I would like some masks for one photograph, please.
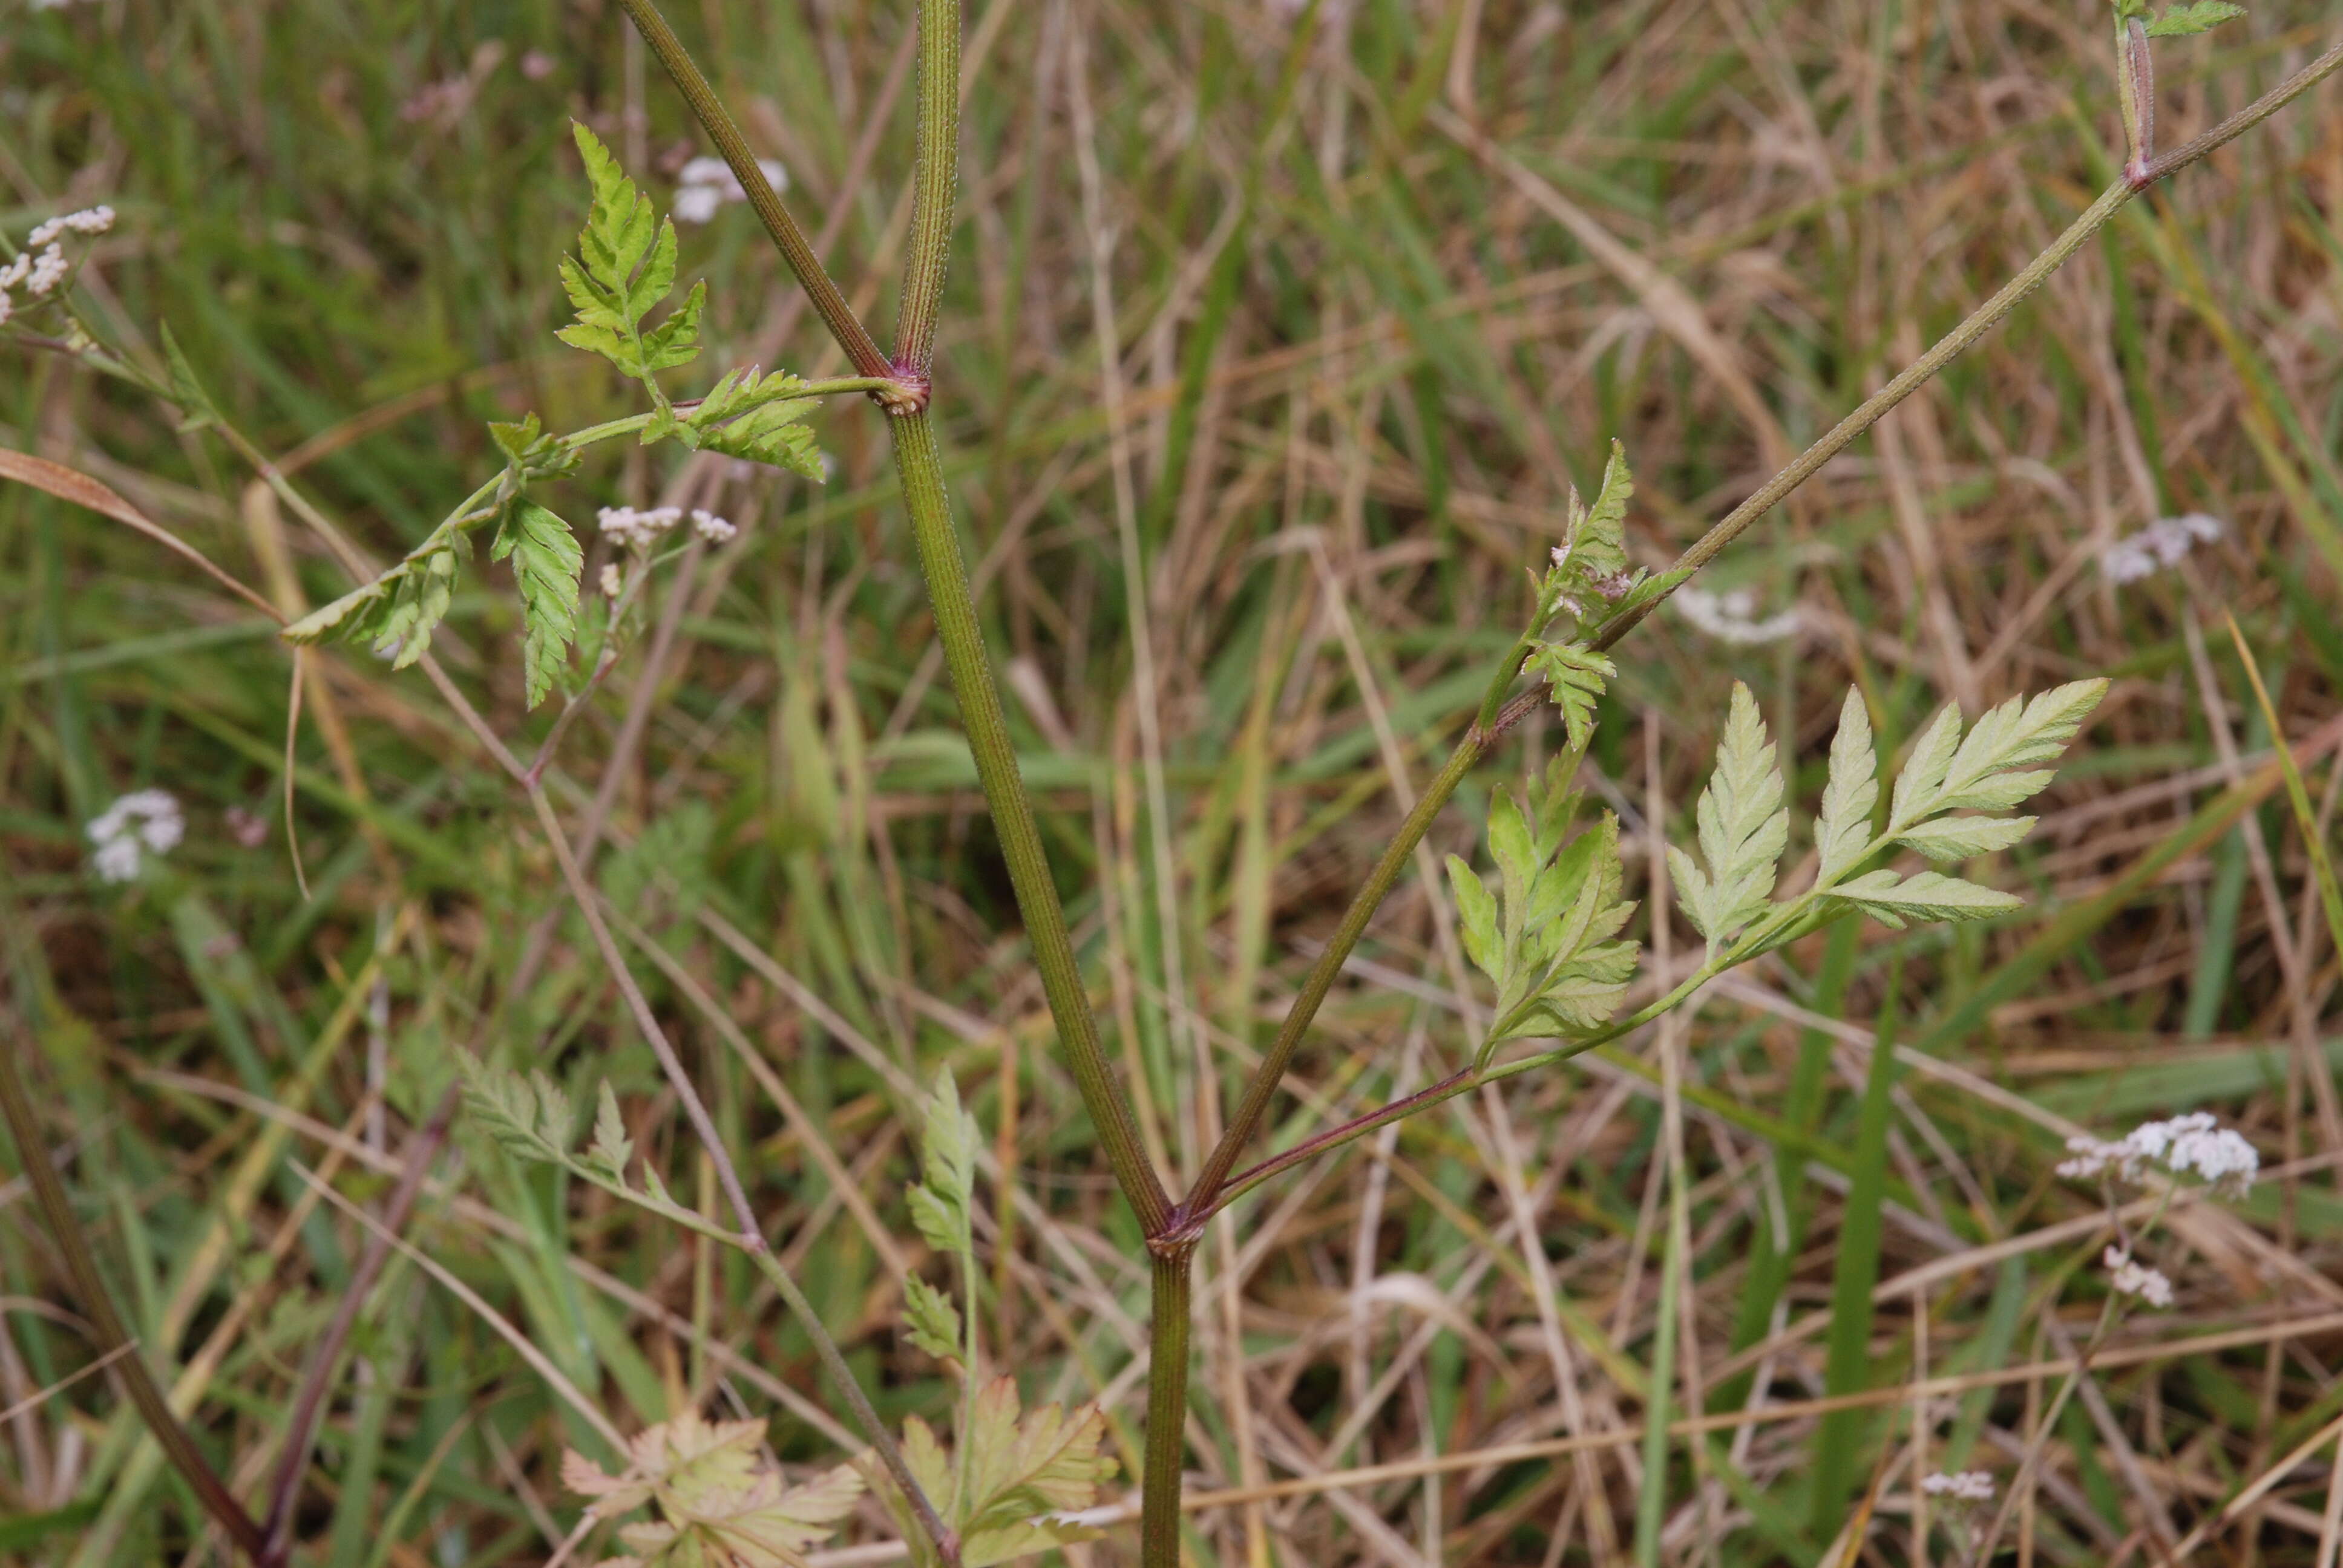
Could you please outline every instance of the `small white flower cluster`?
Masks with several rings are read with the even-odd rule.
[[[1795,607],[1763,619],[1755,618],[1755,595],[1745,588],[1717,593],[1688,586],[1676,589],[1670,600],[1679,616],[1709,638],[1735,646],[1751,646],[1780,642],[1797,636],[1805,627],[1805,617]]]
[[[1937,1472],[1926,1476],[1920,1483],[1922,1491],[1931,1495],[1959,1502],[1980,1503],[1991,1502],[1996,1490],[1991,1475],[1984,1471],[1966,1471],[1958,1473]]]
[[[2128,1251],[2111,1245],[2105,1250],[2103,1261],[2110,1274],[2110,1287],[2119,1293],[2137,1297],[2153,1308],[2168,1308],[2174,1304],[2174,1289],[2168,1278],[2160,1271],[2139,1263],[2132,1259]]]
[[[101,879],[117,884],[136,879],[146,853],[163,854],[176,846],[184,836],[185,823],[179,804],[172,795],[158,789],[146,789],[118,798],[107,809],[86,825],[85,833],[96,847],[92,862]]]
[[[606,598],[615,601],[623,590],[623,577],[616,563],[606,563],[601,568],[599,578],[599,589]]]
[[[2219,519],[2200,512],[2159,519],[2107,547],[2101,557],[2102,571],[2112,584],[2126,584],[2139,580],[2178,563],[2199,542],[2214,542],[2226,536],[2226,525]]]
[[[682,519],[683,509],[675,506],[639,509],[630,507],[601,508],[598,514],[599,531],[623,546],[648,548]]]
[[[47,297],[71,269],[61,241],[67,233],[92,236],[108,231],[116,217],[112,207],[101,205],[45,220],[32,231],[25,248],[4,266],[0,266],[0,323],[5,323],[16,308],[12,292],[21,286],[32,300]]]
[[[2235,1131],[2219,1128],[2210,1113],[2196,1112],[2163,1121],[2146,1122],[2113,1143],[2080,1135],[2067,1141],[2071,1157],[2056,1167],[2058,1174],[2072,1179],[2088,1179],[2114,1171],[2127,1181],[2138,1181],[2145,1171],[2159,1163],[2177,1175],[2197,1174],[2219,1193],[2242,1197],[2258,1175],[2259,1152]]]
[[[705,225],[727,203],[747,201],[748,193],[723,158],[702,156],[690,159],[681,169],[672,206],[673,216],[681,222]],[[759,159],[757,166],[770,187],[777,192],[787,191],[789,183],[784,166],[775,160]]]
[[[620,545],[648,548],[683,519],[684,509],[676,506],[640,509],[626,507],[599,508],[598,530]],[[689,514],[696,534],[709,543],[720,544],[733,539],[739,530],[730,521],[704,508],[693,508]]]

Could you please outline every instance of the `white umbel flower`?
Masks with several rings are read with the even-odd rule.
[[[70,268],[60,244],[50,241],[33,261],[25,285],[27,292],[35,297],[45,297],[65,276]]]
[[[2253,1145],[2235,1131],[2220,1128],[2210,1113],[2195,1112],[2167,1120],[2145,1122],[2116,1142],[2080,1136],[2068,1140],[2070,1157],[2056,1167],[2057,1174],[2082,1181],[2113,1174],[2135,1182],[2157,1165],[2177,1175],[2195,1175],[2225,1196],[2243,1196],[2258,1175],[2259,1156]]]
[[[606,563],[601,568],[599,576],[599,588],[602,594],[607,598],[614,600],[619,597],[623,588],[622,576],[617,565]]]
[[[694,528],[699,538],[710,543],[726,543],[737,537],[738,528],[727,519],[706,509],[696,508],[690,513]]]
[[[685,223],[704,224],[711,220],[719,209],[728,203],[746,201],[749,194],[725,161],[719,157],[702,156],[690,159],[681,169],[672,205],[673,217]],[[788,190],[789,181],[785,167],[773,159],[759,159],[757,164],[768,185],[776,192]]]
[[[2222,520],[2200,512],[2155,520],[2139,530],[2107,546],[2101,555],[2102,570],[2110,582],[2120,585],[2137,581],[2179,563],[2198,542],[2214,542],[2224,537],[2227,529]]]
[[[89,236],[106,233],[113,225],[116,215],[110,206],[100,205],[45,220],[33,230],[28,237],[28,246],[36,249],[48,245],[68,232]]]
[[[1978,1503],[1990,1502],[1995,1495],[1995,1485],[1990,1473],[1981,1471],[1966,1471],[1958,1473],[1937,1472],[1926,1476],[1920,1483],[1922,1491],[1931,1495],[1957,1502]]]
[[[176,846],[184,837],[185,820],[178,801],[166,791],[149,788],[121,797],[85,826],[85,832],[94,846],[93,863],[102,880],[119,883],[136,879],[146,854],[162,855]]]
[[[1755,618],[1755,596],[1745,588],[1717,593],[1688,586],[1677,589],[1669,599],[1679,616],[1707,637],[1735,646],[1755,646],[1784,641],[1797,636],[1806,627],[1805,615],[1795,607],[1762,619]]]
[[[2174,1291],[2170,1280],[2160,1271],[2139,1263],[2126,1251],[2111,1245],[2103,1253],[2103,1261],[2110,1274],[2110,1287],[2119,1293],[2137,1297],[2154,1308],[2169,1308],[2174,1303]]]
[[[682,519],[683,512],[680,508],[669,507],[639,509],[628,507],[601,508],[597,515],[598,530],[621,545],[648,548]]]

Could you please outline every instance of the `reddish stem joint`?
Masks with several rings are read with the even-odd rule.
[[[927,371],[898,361],[890,366],[890,386],[872,390],[870,396],[890,417],[900,418],[924,411],[930,402],[932,388],[931,377]]]

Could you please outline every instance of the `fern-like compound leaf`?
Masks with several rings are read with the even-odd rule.
[[[491,559],[511,558],[524,612],[524,676],[528,707],[533,708],[550,691],[576,635],[582,551],[568,525],[554,512],[521,498],[509,507],[490,550]]]

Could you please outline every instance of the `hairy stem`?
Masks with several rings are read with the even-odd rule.
[[[726,108],[652,0],[619,0],[627,13],[670,76],[748,196],[749,201],[831,334],[861,377],[893,382],[893,367],[873,339],[758,166],[756,157]]]
[[[957,179],[960,13],[959,0],[920,0],[918,17],[918,67],[913,208],[897,327],[895,368],[910,377],[922,397],[929,379],[949,256]]]
[[[257,1561],[265,1545],[265,1533],[205,1458],[181,1423],[125,1329],[84,1231],[53,1166],[35,1113],[15,1067],[16,1040],[0,1043],[0,1115],[5,1117],[37,1205],[64,1258],[99,1352],[114,1357],[129,1398],[167,1459],[186,1482],[203,1507],[242,1552]],[[19,1041],[30,1036],[21,1025],[10,1031]]]
[[[1192,1242],[1158,1250],[1152,1260],[1149,1382],[1141,1485],[1141,1568],[1180,1568],[1180,1537],[1185,1449],[1184,1424],[1192,1307]]]
[[[930,417],[925,411],[901,414],[890,419],[898,472],[949,675],[1063,1051],[1114,1175],[1149,1236],[1159,1234],[1170,1221],[1172,1203],[1141,1144],[1105,1054],[1019,766],[981,632],[950,512]]]

